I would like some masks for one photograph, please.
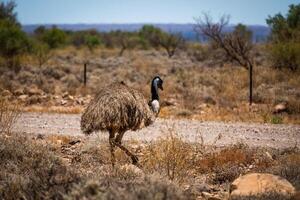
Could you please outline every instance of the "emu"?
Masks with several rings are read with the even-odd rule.
[[[122,145],[122,139],[126,131],[130,130],[135,131],[144,127],[151,125],[154,121],[158,114],[160,109],[159,104],[159,89],[163,90],[163,80],[158,76],[153,78],[151,85],[151,99],[148,105],[143,95],[138,91],[129,87],[123,82],[119,83],[115,83],[99,91],[94,98],[89,104],[82,115],[81,120],[81,129],[84,134],[88,135],[96,131],[107,131],[109,134],[109,141],[112,166],[115,166],[115,154],[114,156],[115,147],[119,147],[123,151],[131,158],[134,165],[138,165],[138,158],[126,148]]]

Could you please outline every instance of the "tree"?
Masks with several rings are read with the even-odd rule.
[[[157,48],[161,47],[165,49],[167,52],[169,57],[171,58],[175,53],[175,52],[182,43],[183,45],[183,39],[180,34],[170,34],[165,32],[160,29],[155,27],[152,25],[144,25],[139,32],[139,34],[142,39],[142,40],[147,41],[147,44],[153,46],[151,47]]]
[[[4,57],[6,60],[6,62],[9,67],[13,67],[15,71],[19,71],[19,56],[25,53],[29,50],[30,46],[30,44],[26,34],[21,30],[19,26],[7,20],[0,20],[0,47],[1,45],[0,52],[0,56]]]
[[[252,72],[254,63],[253,65],[252,51],[253,47],[252,40],[252,33],[248,30],[246,26],[240,24],[236,26],[234,31],[231,33],[224,33],[223,31],[224,27],[228,25],[229,21],[229,15],[223,15],[217,23],[213,23],[212,18],[208,14],[204,14],[203,17],[196,19],[197,23],[195,27],[195,31],[199,34],[203,34],[207,37],[219,47],[221,48],[229,59],[237,63],[249,71],[249,103],[251,106],[253,99],[253,76]]]
[[[95,36],[97,35],[93,35],[87,34],[89,35],[85,35],[84,40],[84,42],[87,46],[90,51],[93,52],[94,48],[100,45],[100,41],[99,37]]]
[[[130,49],[132,49],[137,46],[138,42],[138,38],[134,35],[134,33],[118,31],[117,31],[113,33],[115,38],[115,40],[117,44],[120,48],[119,56],[122,56],[125,50]]]
[[[163,33],[158,39],[158,41],[161,47],[162,47],[166,50],[169,57],[170,59],[175,53],[175,52],[182,43],[183,45],[183,39],[180,34],[173,34]]]
[[[39,38],[41,38],[46,31],[46,27],[42,25],[38,26],[34,31],[34,35]]]
[[[145,25],[140,29],[139,33],[139,37],[140,35],[141,40],[145,42],[144,46],[150,46],[154,48],[156,48],[160,47],[159,41],[159,37],[163,34],[161,29],[154,27],[156,26],[150,25]]]
[[[0,20],[7,20],[13,24],[20,26],[19,22],[17,20],[17,13],[14,11],[17,5],[16,4],[14,1],[8,1],[7,3],[3,2],[0,3]]]
[[[51,49],[60,47],[61,46],[65,44],[66,42],[67,37],[65,32],[61,30],[54,26],[50,29],[45,31],[45,32],[42,37],[43,42],[47,43]]]
[[[8,66],[13,67],[17,72],[19,69],[19,56],[28,51],[30,44],[26,34],[21,30],[21,27],[16,18],[17,15],[14,10],[16,6],[15,1],[10,1],[6,3],[2,2],[0,4],[0,56],[4,57],[6,61]]]
[[[266,21],[271,28],[270,47],[270,52],[274,67],[279,68],[288,68],[292,70],[297,70],[300,66],[300,4],[296,5],[290,5],[289,10],[285,18],[280,12],[272,17],[271,15]]]

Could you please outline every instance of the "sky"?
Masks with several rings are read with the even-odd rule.
[[[266,25],[265,21],[268,16],[280,13],[287,14],[289,4],[299,4],[300,0],[15,0],[17,4],[18,19],[23,24],[61,24],[90,23],[193,23],[195,17],[199,16],[204,12],[209,13],[215,19],[224,14],[229,14],[231,17],[230,24],[241,23],[251,25]]]

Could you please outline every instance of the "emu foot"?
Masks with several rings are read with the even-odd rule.
[[[138,157],[134,155],[131,156],[132,162],[132,164],[138,166]]]

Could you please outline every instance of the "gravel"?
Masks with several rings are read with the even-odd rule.
[[[244,123],[231,123],[207,121],[185,120],[163,119],[158,118],[154,124],[135,132],[129,131],[124,135],[124,140],[128,140],[132,139],[140,141],[144,141],[148,142],[157,139],[161,137],[165,137],[172,133],[177,135],[187,142],[200,142],[203,138],[204,144],[213,144],[219,146],[225,146],[241,142],[253,147],[269,147],[281,149],[282,148],[296,147],[300,148],[300,125],[280,125],[266,124]],[[23,113],[15,125],[14,131],[22,133],[41,134],[62,134],[76,136],[83,136],[80,129],[80,114],[59,114],[37,113]],[[108,138],[108,133],[98,133],[99,138],[106,139]]]

